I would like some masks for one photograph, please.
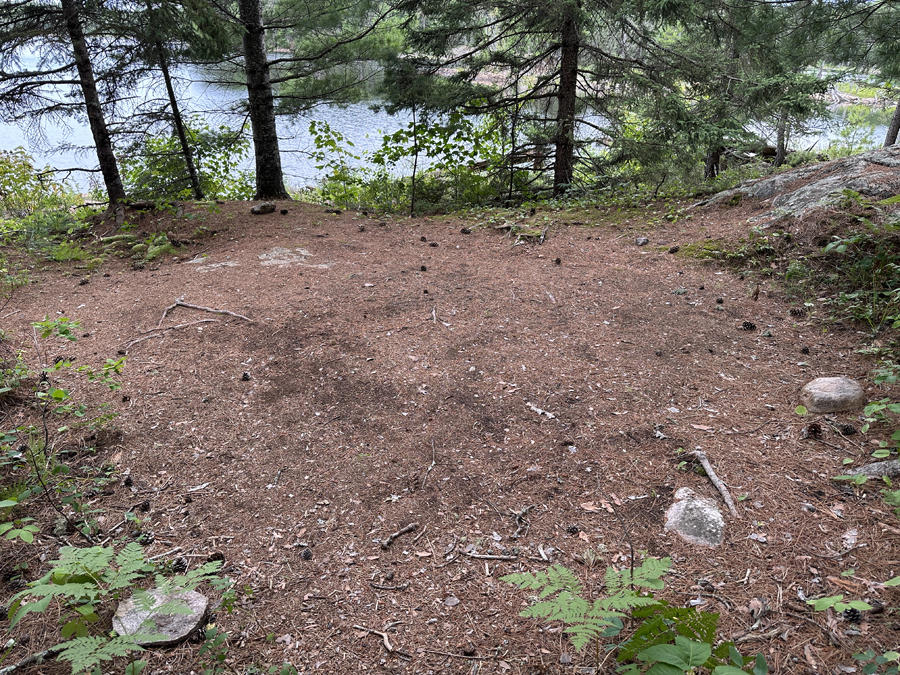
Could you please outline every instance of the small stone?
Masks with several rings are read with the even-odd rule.
[[[461,649],[463,655],[468,656],[474,656],[476,653],[476,646],[471,643]]]
[[[196,631],[204,619],[209,600],[201,594],[194,591],[175,592],[167,594],[161,589],[152,589],[147,594],[148,598],[152,598],[154,604],[147,610],[144,603],[134,596],[120,603],[113,620],[113,629],[121,635],[148,634],[162,634],[156,639],[136,642],[142,646],[169,646],[177,644],[185,640]],[[170,603],[181,612],[187,609],[187,613],[163,613],[154,609]]]
[[[689,488],[684,487],[676,491],[675,496],[676,502],[667,510],[665,529],[669,531],[674,531],[689,543],[705,546],[715,547],[723,543],[725,522],[721,513],[712,500],[700,498]]]
[[[258,215],[262,215],[274,213],[276,209],[276,205],[271,202],[265,202],[252,206],[250,210],[252,214]]]
[[[773,335],[770,330],[766,330],[761,333],[761,337],[773,337]]]
[[[459,604],[460,600],[456,597],[451,595],[445,599],[444,604],[449,607],[453,607]]]
[[[716,299],[716,303],[720,305],[724,303],[724,298],[720,297]]]
[[[572,663],[572,658],[569,654],[565,653],[561,653],[560,657],[559,658],[559,663],[563,665],[567,665]]]
[[[242,373],[241,380],[244,381],[249,381],[251,378],[250,372],[245,371]]]
[[[392,570],[385,574],[384,579],[389,582],[394,580],[395,576],[395,572]]]
[[[637,237],[635,240],[635,244],[638,246],[643,246],[648,244],[650,240],[646,237]]]
[[[844,377],[827,377],[825,378],[818,378],[806,384],[803,388],[800,395],[800,402],[812,413],[824,413],[843,412],[861,408],[865,405],[866,401],[864,389],[858,381]]]

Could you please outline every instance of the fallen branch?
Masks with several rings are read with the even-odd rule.
[[[866,475],[867,477],[878,478],[882,476],[895,477],[900,475],[900,460],[889,460],[878,462],[846,471],[847,475]]]
[[[410,582],[404,582],[406,583],[396,586],[387,586],[373,583],[369,583],[371,587],[378,590],[393,591],[400,591],[404,590],[410,586]]]
[[[391,644],[386,633],[381,631],[379,631],[359,625],[354,625],[353,628],[367,632],[382,637],[383,645],[388,652],[392,654],[396,654],[411,658],[408,654],[394,648]]]
[[[163,328],[158,327],[149,331],[150,335],[146,335],[135,339],[127,343],[124,348],[126,352],[133,345],[144,340],[157,337],[162,337],[161,333],[155,331],[179,330],[194,325],[218,321],[215,319],[203,319],[200,320]]]
[[[0,669],[0,675],[6,675],[24,667],[36,664],[42,664],[45,659],[53,658],[65,649],[68,646],[65,644],[61,644],[42,651],[24,659],[16,663]]]
[[[526,404],[531,410],[539,415],[545,415],[549,419],[555,419],[556,415],[538,407],[534,404],[526,401]]]
[[[388,536],[388,538],[381,544],[381,548],[385,550],[390,547],[390,546],[396,538],[404,534],[412,532],[416,530],[418,526],[418,522],[413,522],[394,533]]]
[[[226,310],[211,308],[183,302],[183,300],[179,298],[171,305],[164,309],[164,311],[157,327],[157,329],[161,328],[163,322],[169,312],[179,306],[217,314],[224,314],[245,320],[251,323],[255,321],[243,315]]]
[[[712,467],[707,456],[703,451],[698,450],[688,454],[697,458],[710,480],[722,496],[733,516],[737,519],[741,517],[735,506],[730,494],[727,488],[718,477]]]
[[[431,463],[426,470],[422,483],[422,489],[424,489],[427,479],[428,475],[435,466],[436,465],[435,456],[435,450],[433,438],[431,442],[432,454],[432,459]]]
[[[439,651],[430,649],[424,649],[423,652],[444,656],[469,660],[486,661],[495,659],[497,656],[468,656],[463,654],[459,654]]]
[[[517,556],[513,555],[480,554],[470,553],[465,553],[468,557],[476,559],[510,561],[517,560]]]

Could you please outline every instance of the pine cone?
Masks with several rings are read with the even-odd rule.
[[[852,608],[848,608],[843,611],[843,616],[844,620],[850,623],[855,624],[860,623],[862,619],[862,615],[859,609]]]
[[[806,310],[803,308],[799,308],[795,307],[790,309],[790,315],[796,317],[802,317],[806,315]]]
[[[756,330],[757,326],[752,322],[748,321],[744,321],[742,324],[741,328],[746,331],[752,331]]]
[[[580,529],[577,525],[571,525],[567,527],[566,531],[570,534],[575,535],[579,533]]]
[[[841,424],[837,426],[839,431],[843,436],[848,436],[852,435],[856,433],[856,428],[851,424]]]

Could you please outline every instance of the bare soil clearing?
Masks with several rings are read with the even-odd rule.
[[[538,230],[550,226],[543,244],[515,241],[478,216],[387,219],[286,202],[287,214],[249,215],[249,204],[235,203],[177,218],[148,214],[135,218],[140,232],[165,231],[190,240],[198,224],[217,232],[142,270],[114,257],[91,275],[66,265],[33,270],[34,283],[16,292],[2,322],[11,339],[32,351],[31,322],[49,315],[79,319],[84,336],[77,343],[49,344],[48,359],[65,355],[93,365],[127,350],[123,389],[115,395],[119,429],[84,463],[116,462],[122,478],[92,505],[105,511],[102,527],[113,527],[134,504],[149,500],[143,531],[153,532],[150,557],[180,547],[194,565],[220,552],[242,598],[234,615],[218,615],[216,624],[231,634],[231,668],[292,663],[302,672],[503,673],[574,672],[593,665],[593,654],[573,654],[563,630],[518,617],[528,596],[498,579],[512,571],[545,569],[551,560],[571,567],[598,594],[606,565],[628,566],[630,553],[623,522],[639,554],[674,558],[661,598],[721,613],[720,634],[746,653],[764,652],[773,673],[832,672],[859,651],[893,649],[899,626],[894,610],[865,614],[861,626],[810,608],[798,596],[838,595],[897,605],[897,590],[876,585],[897,574],[900,525],[870,483],[857,491],[832,481],[847,457],[866,464],[874,434],[843,437],[824,422],[821,438],[802,438],[807,420],[794,413],[799,389],[814,377],[843,375],[864,380],[872,364],[854,352],[861,340],[856,328],[793,315],[778,288],[754,277],[668,252],[672,246],[746,236],[748,205],[699,211],[689,220],[667,223],[658,209],[557,211],[544,208],[509,219]],[[719,503],[727,521],[725,543],[717,549],[694,549],[662,528],[674,490],[684,485]],[[148,672],[198,673],[196,643],[151,653]],[[683,454],[701,448],[738,503],[739,519],[732,518],[714,487]],[[31,639],[6,657],[9,664],[58,641],[52,629],[29,620],[21,628]],[[43,573],[33,547],[2,541],[0,568],[30,559],[29,579]],[[52,557],[63,540],[80,545],[76,535],[53,539],[48,526],[38,539]],[[43,664],[25,673],[66,673],[67,664]],[[76,396],[101,398],[101,388],[80,384]],[[249,318],[178,306],[163,314],[176,300]],[[75,448],[97,443],[72,432],[67,441]],[[417,527],[382,547],[390,535],[413,523]],[[834,421],[859,426],[858,415],[838,415]],[[18,589],[10,581],[0,587],[5,602]],[[867,383],[870,401],[889,393]],[[6,415],[6,429],[27,421]],[[613,656],[600,672],[614,672]]]

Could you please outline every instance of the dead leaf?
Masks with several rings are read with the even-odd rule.
[[[460,600],[454,596],[450,596],[444,600],[444,604],[449,607],[453,607],[459,604]]]
[[[592,502],[585,502],[580,505],[583,509],[589,512],[596,513],[600,513],[601,509],[598,507]]]
[[[424,558],[429,557],[433,554],[430,552],[422,551],[418,551],[414,553],[417,557]]]
[[[581,531],[578,536],[580,540],[581,539],[586,542],[590,542],[590,538],[588,534],[583,531]]]
[[[612,498],[613,503],[614,503],[618,506],[622,506],[622,503],[619,499],[614,493],[610,493],[610,497]]]
[[[813,670],[818,670],[818,665],[812,654],[812,649],[808,643],[804,648],[804,653],[806,658]]]
[[[505,661],[502,660],[498,662],[498,665],[501,670],[511,670],[511,666]]]

